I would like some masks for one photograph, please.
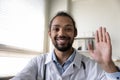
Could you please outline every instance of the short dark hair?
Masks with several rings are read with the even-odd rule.
[[[72,20],[75,31],[76,35],[77,34],[77,30],[75,21],[74,20],[71,15],[66,12],[62,11],[61,11],[57,13],[51,20],[49,24],[49,32],[51,30],[51,26],[54,19],[59,16],[64,16],[70,18]]]

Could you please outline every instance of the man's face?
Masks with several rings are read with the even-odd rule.
[[[52,41],[52,42],[56,49],[60,50],[58,51],[64,51],[62,52],[69,50],[72,46],[73,41],[75,36],[76,36],[75,31],[72,20],[68,17],[62,16],[57,16],[52,22],[51,26],[51,30],[49,31],[49,35]]]

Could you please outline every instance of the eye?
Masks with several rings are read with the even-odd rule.
[[[65,30],[68,32],[72,31],[72,28],[66,28]]]
[[[53,31],[58,32],[59,30],[58,26],[57,28],[56,26],[54,29],[53,27]]]

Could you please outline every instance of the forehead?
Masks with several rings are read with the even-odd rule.
[[[57,24],[69,24],[73,25],[73,23],[71,19],[72,18],[70,18],[66,16],[58,16],[54,18],[52,22],[52,25]]]

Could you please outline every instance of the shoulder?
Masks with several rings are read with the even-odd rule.
[[[96,76],[98,76],[102,75],[104,72],[102,68],[100,66],[94,59],[84,56],[83,58],[83,62],[84,60],[86,65],[86,70],[89,72],[94,74],[94,72]],[[96,74],[97,74],[98,75],[96,75]]]
[[[90,57],[88,57],[78,52],[76,54],[77,59],[78,58],[80,58],[78,59],[82,61],[86,64],[95,64],[96,62]]]
[[[41,54],[33,58],[32,58],[30,62],[34,63],[38,63],[36,64],[40,63],[39,64],[44,62],[46,58],[48,55],[48,53],[45,53]]]
[[[92,71],[93,70],[94,71],[95,70],[99,72],[103,71],[100,66],[95,60],[90,57],[87,57],[79,53],[77,54],[80,55],[81,59],[81,60],[85,65],[87,70],[90,71],[88,70]]]
[[[91,65],[89,64],[93,65],[96,64],[95,59],[94,61],[91,57],[87,57],[81,54],[82,58],[82,62],[83,60],[87,65]]]

